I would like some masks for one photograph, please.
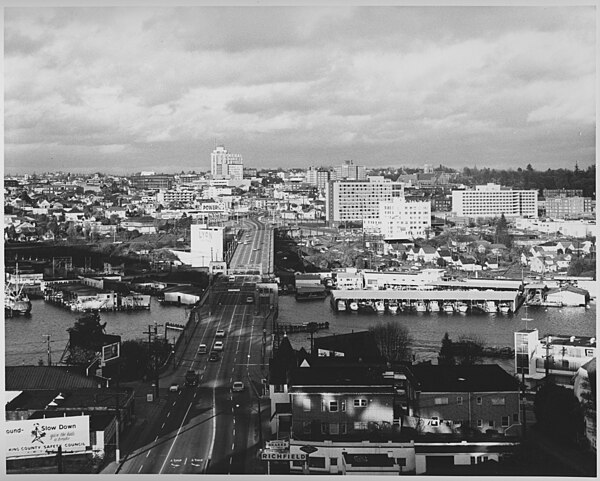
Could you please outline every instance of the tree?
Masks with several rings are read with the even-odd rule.
[[[388,362],[410,360],[411,354],[411,347],[412,339],[407,328],[395,322],[390,322],[384,323],[380,323],[369,328],[370,333],[371,332],[382,357]]]
[[[450,338],[448,333],[446,332],[442,340],[440,352],[439,351],[438,364],[443,365],[450,366],[455,365],[456,361],[455,359],[453,342]]]
[[[470,335],[472,336],[461,335],[458,340],[458,341],[453,344],[454,351],[457,362],[460,365],[474,365],[482,361],[483,349],[485,344],[483,340],[476,336]]]
[[[550,383],[543,386],[539,389],[535,396],[534,403],[534,411],[539,429],[549,436],[559,441],[570,443],[575,443],[580,439],[584,432],[585,426],[582,407],[572,391],[562,386],[558,386]]]

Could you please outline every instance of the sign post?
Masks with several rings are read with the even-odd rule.
[[[299,449],[305,453],[306,453],[306,455],[304,467],[304,474],[310,474],[308,458],[310,454],[315,452],[319,449],[315,447],[310,445],[305,445],[299,448]]]

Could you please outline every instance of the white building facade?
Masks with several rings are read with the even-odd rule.
[[[218,262],[223,261],[224,247],[224,227],[208,227],[203,224],[191,224],[191,248],[190,252],[191,263],[192,267],[209,267],[211,262]]]
[[[538,190],[517,190],[507,189],[497,184],[487,183],[489,184],[476,186],[474,190],[458,190],[452,191],[452,211],[459,217],[499,217],[503,214],[507,217],[518,217],[537,218],[538,214]]]
[[[379,219],[379,230],[384,239],[407,239],[424,238],[431,227],[431,203],[428,201],[408,201],[402,197],[396,197],[389,201],[380,202]]]
[[[229,153],[222,145],[217,147],[211,154],[211,173],[213,179],[226,179],[241,180],[243,177],[243,160],[241,154],[235,154]]]

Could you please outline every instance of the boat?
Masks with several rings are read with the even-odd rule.
[[[462,302],[458,302],[457,305],[457,310],[461,313],[466,313],[468,309],[468,305],[466,303]]]
[[[358,306],[359,310],[368,311],[374,311],[375,309],[375,307],[372,301],[367,301],[363,300],[358,302]]]
[[[509,305],[505,303],[501,303],[499,306],[499,308],[500,312],[504,314],[508,314],[510,310],[510,306]]]
[[[383,300],[379,300],[375,302],[375,309],[377,313],[381,313],[385,312],[385,305]]]
[[[454,306],[449,302],[445,302],[443,305],[443,311],[447,313],[453,313],[454,311]]]
[[[429,302],[429,311],[434,312],[440,311],[439,310],[439,304],[437,300],[433,300]]]
[[[417,312],[426,312],[427,310],[426,304],[422,301],[418,301],[416,304],[415,308]]]
[[[342,299],[338,299],[337,302],[337,310],[340,311],[345,311],[346,309],[346,302]]]
[[[28,296],[23,291],[23,286],[19,286],[18,280],[19,278],[18,265],[17,263],[15,270],[15,278],[16,282],[12,288],[7,282],[5,285],[5,314],[7,317],[11,317],[15,315],[29,315],[32,308],[31,302]]]
[[[493,313],[497,312],[498,309],[496,304],[495,301],[486,301],[484,307],[484,311],[489,313]]]
[[[397,313],[399,307],[397,302],[393,301],[388,304],[388,310],[393,314]]]
[[[359,307],[357,302],[353,300],[353,301],[350,302],[349,305],[350,310],[355,312],[358,311]]]

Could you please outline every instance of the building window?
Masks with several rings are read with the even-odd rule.
[[[569,369],[569,361],[567,360],[562,360],[562,368],[567,369]]]
[[[446,397],[442,398],[435,398],[434,400],[434,404],[437,405],[447,405],[448,403],[448,398]]]
[[[345,423],[340,423],[339,428],[340,426],[340,434],[347,434],[347,424]]]
[[[303,433],[306,434],[310,434],[311,432],[311,422],[309,421],[304,421],[303,424]]]
[[[340,410],[343,412],[347,411],[346,410],[346,402],[345,400],[341,400],[340,403]]]
[[[354,407],[366,407],[367,405],[367,400],[365,399],[354,399]]]
[[[505,405],[505,398],[503,397],[500,397],[496,398],[491,398],[491,404],[495,406],[498,405]]]
[[[329,411],[332,412],[337,412],[338,410],[338,402],[336,401],[330,401],[329,404]]]
[[[477,427],[482,427],[483,425],[483,420],[479,419],[477,421]]]
[[[439,418],[437,417],[432,417],[431,422],[431,426],[435,427],[439,425]]]
[[[328,434],[329,432],[329,424],[327,423],[321,423],[321,433],[324,434]]]
[[[303,401],[303,411],[306,412],[311,411],[311,402],[310,398],[304,398]]]
[[[308,459],[308,463],[309,467],[320,468],[324,469],[325,467],[325,457],[321,457],[309,456]]]
[[[276,384],[274,387],[274,392],[276,393],[280,393],[284,392],[284,388],[283,384]]]
[[[489,427],[494,427],[495,423],[494,420],[490,420],[488,421]]]
[[[367,428],[367,422],[355,422],[354,425],[354,430],[360,431],[362,430],[366,430]]]
[[[331,457],[330,460],[330,466],[337,466],[337,461],[338,461],[336,457]]]
[[[509,416],[502,416],[501,422],[501,426],[504,427],[508,427],[509,425]]]
[[[461,396],[457,396],[457,403],[458,405],[462,405],[463,403],[463,397]]]
[[[517,423],[518,421],[519,423],[519,414],[517,413],[513,413],[513,422]]]
[[[329,433],[333,435],[335,435],[339,434],[339,427],[338,423],[330,423],[329,426]]]
[[[477,406],[478,405],[482,405],[482,397],[478,396],[476,399]]]

